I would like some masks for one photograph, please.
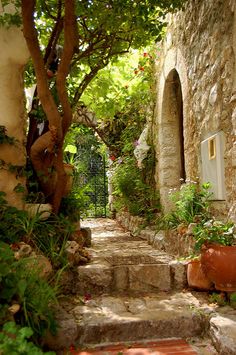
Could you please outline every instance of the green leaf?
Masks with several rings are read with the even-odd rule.
[[[20,279],[22,280],[19,280],[17,284],[19,296],[22,299],[24,297],[25,291],[27,287],[27,281],[24,279]]]
[[[64,151],[74,154],[78,153],[77,152],[77,147],[75,145],[69,144],[65,147]]]

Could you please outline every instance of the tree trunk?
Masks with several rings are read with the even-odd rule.
[[[59,112],[58,107],[50,91],[44,61],[40,49],[34,22],[35,0],[22,0],[23,31],[32,59],[36,75],[38,96],[49,123],[49,131],[37,139],[31,147],[30,152],[32,163],[38,176],[43,191],[45,195],[52,203],[54,212],[57,213],[59,209],[62,196],[63,196],[66,183],[66,176],[63,165],[63,153],[62,149],[65,135],[67,132],[72,120],[72,113],[66,90],[66,79],[69,73],[70,64],[76,44],[76,28],[75,5],[75,0],[65,0],[64,33],[64,44],[61,61],[59,65],[56,80],[57,92],[62,110],[62,114]],[[55,169],[55,173],[51,172]]]

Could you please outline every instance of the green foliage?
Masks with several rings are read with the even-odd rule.
[[[225,297],[224,293],[217,293],[215,292],[210,295],[209,300],[211,303],[215,303],[219,306],[226,306],[228,302],[227,301]]]
[[[221,293],[213,292],[209,297],[209,302],[214,303],[221,307],[227,306],[231,306],[232,308],[236,309],[236,294],[235,292],[229,293],[219,292]]]
[[[89,214],[87,213],[94,214],[94,205],[92,200],[95,193],[95,188],[99,185],[104,186],[107,178],[104,169],[100,169],[104,166],[106,160],[106,156],[104,152],[105,148],[103,144],[96,138],[94,133],[91,129],[81,125],[80,127],[73,126],[66,138],[66,142],[64,154],[65,161],[72,162],[75,168],[73,185],[71,193],[66,197],[62,199],[62,204],[60,210],[62,214],[73,221],[77,221],[80,217],[84,217]],[[97,204],[96,209],[96,215],[100,217],[100,211],[104,210],[104,201],[100,201],[98,197],[96,201]]]
[[[20,0],[1,0],[1,4],[3,7],[3,13],[0,14],[0,27],[4,27],[8,28],[12,26],[16,26],[18,27],[21,25],[22,21],[21,22],[20,5]],[[7,7],[10,6],[10,9]],[[12,11],[13,9],[14,6],[14,11]]]
[[[81,214],[85,214],[86,212],[86,207],[88,203],[89,198],[88,197],[85,193],[87,189],[86,187],[78,187],[67,196],[62,198],[62,200],[59,213],[66,218],[71,222],[77,222],[80,220]]]
[[[96,113],[96,117],[102,121],[102,122],[110,119],[121,112],[127,112],[127,117],[131,105],[142,102],[142,108],[149,103],[152,98],[150,91],[150,87],[153,83],[153,65],[157,55],[156,50],[149,46],[148,48],[132,51],[123,56],[119,57],[105,68],[101,70],[90,84],[82,96],[81,99],[86,105],[90,107],[92,111]]]
[[[210,185],[209,183],[205,183],[199,186],[194,182],[187,182],[184,184],[182,184],[179,190],[170,191],[170,198],[173,203],[173,210],[165,216],[166,225],[170,228],[176,228],[178,225],[183,224],[188,225],[189,223],[201,221],[203,222],[209,220],[209,199],[212,194],[209,192]]]
[[[114,174],[112,178],[113,186],[114,188],[115,204],[116,209],[124,208],[127,207],[129,211],[132,215],[151,215],[156,212],[160,210],[160,206],[159,197],[152,187],[148,185],[145,181],[144,176],[142,176],[142,172],[136,165],[136,160],[132,157],[126,157],[123,162],[118,162],[115,168]]]
[[[7,131],[5,126],[1,125],[0,128],[0,144],[8,144],[13,145],[18,141],[13,137],[11,137],[7,135]],[[0,17],[1,19],[1,15]]]
[[[25,232],[23,228],[22,229],[21,221],[27,218],[27,212],[19,210],[17,208],[9,206],[5,199],[5,194],[4,192],[0,192],[0,240],[10,243],[13,243],[20,240],[25,234]]]
[[[170,1],[140,0],[138,5],[131,0],[115,0],[108,4],[101,0],[96,0],[91,2],[76,2],[77,31],[78,35],[77,46],[80,50],[75,54],[72,62],[70,75],[68,78],[67,88],[72,101],[72,105],[76,106],[81,96],[98,72],[119,56],[129,52],[130,48],[137,48],[144,47],[161,38],[166,23],[164,18],[167,13],[175,10],[180,7],[186,0],[179,0],[174,2]],[[36,1],[35,21],[41,47],[46,49],[55,24],[55,19],[59,19],[58,10],[60,8],[58,0],[50,0],[46,1]],[[29,78],[34,74],[31,65],[27,69],[26,81],[28,85],[34,81]],[[54,43],[63,47],[63,34]],[[60,16],[64,16],[64,5],[62,3]],[[97,87],[103,91],[105,85]],[[111,109],[106,105],[109,111]],[[116,87],[118,88],[118,81]]]
[[[236,309],[236,292],[234,292],[230,294],[229,296],[230,302],[230,306],[235,309]]]
[[[46,221],[41,219],[41,212],[31,216],[25,211],[19,210],[17,208],[9,206],[4,198],[6,193],[0,191],[0,233],[1,237],[0,240],[10,244],[19,242],[19,241],[23,240],[35,247],[45,254],[50,260],[54,268],[57,269],[68,264],[65,255],[65,244],[69,237],[74,232],[74,228],[70,219],[64,218],[61,214],[60,216],[52,215]]]
[[[215,243],[223,245],[232,245],[236,244],[236,235],[234,223],[229,221],[225,222],[219,221],[212,217],[210,210],[210,203],[209,199],[213,194],[209,191],[210,187],[210,183],[204,183],[200,186],[193,182],[189,182],[182,185],[180,190],[173,192],[170,197],[174,205],[174,209],[169,213],[167,214],[159,221],[162,228],[170,228],[174,229],[180,226],[187,226],[191,223],[195,223],[195,226],[193,227],[192,234],[195,240],[195,250],[200,251],[203,244],[208,244]]]
[[[196,241],[195,246],[196,250],[200,250],[203,244],[208,244],[215,243],[227,246],[236,244],[236,232],[234,223],[230,222],[226,222],[218,221],[214,219],[211,219],[204,223],[199,223],[194,229],[193,234]]]
[[[89,86],[81,98],[85,104],[89,106],[93,112],[95,112],[99,128],[103,133],[106,142],[110,150],[117,156],[133,154],[134,142],[139,138],[147,119],[152,117],[154,97],[153,66],[157,54],[155,50],[150,47],[139,51],[134,51],[128,54],[123,57],[119,57],[117,61],[100,71],[97,76]]]
[[[40,272],[35,265],[32,269],[32,259],[26,258],[16,260],[13,252],[8,244],[0,242],[0,323],[4,324],[11,316],[9,307],[14,304],[17,304],[21,307],[15,316],[15,320],[22,325],[26,325],[31,327],[35,333],[41,336],[47,328],[54,332],[55,332],[55,323],[51,306],[57,302],[56,295],[56,289],[52,288],[47,281],[40,276]]]
[[[70,236],[74,231],[75,227],[73,225],[69,219],[69,221],[61,215],[59,216],[55,215],[51,215],[45,222],[40,219],[40,214],[36,214],[35,216],[28,218],[22,220],[22,228],[25,230],[27,237],[26,241],[41,251],[51,261],[54,268],[56,270],[60,268],[63,268],[68,265],[68,262],[65,253],[65,247],[66,243]]]
[[[54,352],[44,352],[39,348],[35,344],[29,340],[33,333],[32,329],[28,327],[23,327],[17,326],[15,322],[8,322],[4,324],[4,325],[0,334],[0,353],[3,355],[39,355],[43,354],[50,355],[54,355]]]

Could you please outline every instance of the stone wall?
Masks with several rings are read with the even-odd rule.
[[[7,199],[10,204],[20,208],[22,207],[22,195],[13,190],[19,184],[25,184],[24,177],[17,177],[14,172],[9,171],[9,166],[20,166],[24,167],[26,162],[26,154],[24,146],[26,137],[25,135],[26,129],[26,119],[24,109],[24,97],[23,74],[24,67],[29,57],[29,53],[21,29],[14,26],[8,28],[0,27],[0,90],[0,125],[5,127],[7,131],[7,135],[16,139],[15,144],[11,145],[7,144],[1,144],[0,155],[0,160],[5,162],[4,165],[0,170],[0,191],[4,191],[7,195]],[[4,12],[10,12],[14,11],[14,7],[4,6],[0,6],[0,17]]]
[[[169,209],[168,194],[169,189],[179,187],[181,177],[196,180],[198,176],[201,182],[202,174],[201,142],[219,131],[223,132],[225,139],[225,146],[222,152],[224,167],[224,176],[225,196],[215,204],[215,208],[225,215],[231,209],[231,216],[236,219],[234,214],[236,197],[236,72],[235,64],[236,50],[236,6],[234,1],[226,0],[189,0],[186,9],[171,17],[165,39],[161,45],[161,51],[157,66],[157,93],[156,119],[153,129],[158,161],[156,173],[156,181],[161,193],[161,199],[165,209]],[[182,103],[178,101],[180,86],[182,94]],[[178,148],[183,145],[182,153]],[[183,128],[182,133],[180,127],[182,122]],[[185,172],[183,173],[183,163]]]

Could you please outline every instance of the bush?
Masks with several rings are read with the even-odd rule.
[[[159,197],[152,187],[148,185],[145,181],[144,175],[142,171],[136,166],[136,162],[134,158],[126,157],[122,163],[117,165],[112,180],[114,188],[115,203],[115,207],[118,209],[127,207],[129,211],[132,215],[144,215],[146,216],[151,215],[159,210],[160,206]]]
[[[204,223],[200,223],[194,228],[193,233],[195,240],[196,240],[195,247],[196,250],[200,250],[203,244],[210,244],[214,243],[226,246],[236,245],[236,230],[235,226],[233,222],[226,222],[218,221],[213,218]]]
[[[20,240],[25,234],[25,232],[21,225],[20,221],[27,216],[27,212],[18,210],[17,208],[9,206],[6,200],[5,199],[5,193],[1,191],[0,192],[0,236],[1,240],[6,242],[13,243]]]
[[[191,223],[201,221],[203,222],[209,220],[209,199],[211,195],[210,190],[209,192],[210,185],[209,183],[205,183],[200,186],[194,182],[188,182],[181,185],[181,189],[170,193],[170,198],[174,205],[173,210],[164,217],[168,228],[175,228],[181,224],[187,225]]]
[[[9,245],[3,242],[0,242],[0,325],[3,325],[7,320],[12,319],[11,306],[18,305],[19,309],[14,315],[16,322],[23,326],[30,326],[36,335],[41,336],[46,329],[50,329],[54,334],[56,330],[56,326],[52,309],[52,305],[57,302],[56,293],[56,289],[49,285],[47,281],[40,276],[39,270],[32,268],[27,257],[19,260],[15,259],[14,254]]]
[[[2,330],[0,334],[0,354],[5,355],[16,355],[20,354],[25,355],[39,355],[43,354],[50,355],[54,355],[54,352],[44,352],[33,343],[28,340],[33,334],[32,328],[26,327],[21,327],[16,325],[15,322],[8,322],[4,324],[4,325]]]

